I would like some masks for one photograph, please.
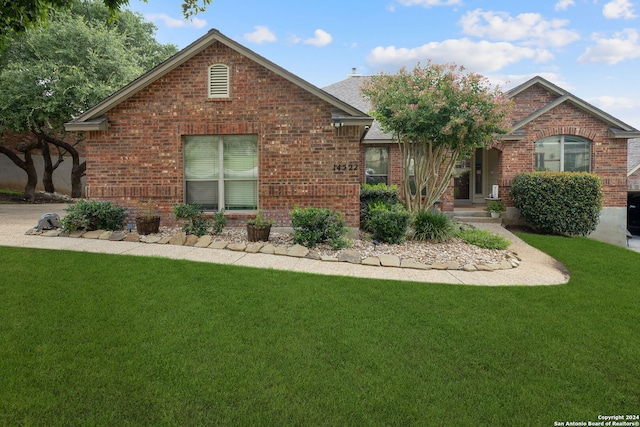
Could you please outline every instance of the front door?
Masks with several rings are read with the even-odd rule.
[[[485,204],[485,198],[492,190],[493,185],[498,184],[498,175],[499,151],[494,149],[489,150],[478,148],[472,154],[470,158],[461,160],[456,164],[454,175],[454,196],[456,205],[475,204]]]

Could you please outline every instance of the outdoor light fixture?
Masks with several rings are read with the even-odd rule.
[[[332,126],[336,128],[339,128],[343,126],[343,124],[341,120],[337,120],[335,118],[332,122]]]

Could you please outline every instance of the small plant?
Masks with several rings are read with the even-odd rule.
[[[177,220],[184,220],[188,221],[183,226],[183,231],[188,234],[193,234],[199,237],[207,234],[210,226],[210,219],[204,215],[204,209],[201,205],[195,204],[181,204],[173,206],[174,215]]]
[[[262,210],[258,210],[256,217],[247,220],[247,225],[256,226],[271,226],[275,224],[276,222],[275,220],[264,217],[263,214]]]
[[[475,228],[463,228],[455,233],[457,237],[464,241],[465,243],[488,249],[504,250],[508,248],[510,244],[509,240],[497,234],[488,231]]]
[[[505,201],[499,200],[490,200],[487,204],[487,211],[492,212],[504,212],[506,209],[504,202]]]
[[[124,228],[126,223],[126,216],[127,208],[112,202],[90,201],[82,200],[68,206],[65,210],[68,214],[61,220],[64,230],[71,232],[81,230],[91,231],[94,230],[120,230]]]
[[[224,211],[217,211],[219,212],[215,212],[212,216],[212,223],[213,221],[212,230],[213,234],[219,234],[224,228],[226,226],[227,220],[224,214]]]
[[[417,213],[413,221],[414,234],[414,238],[418,240],[427,240],[435,242],[444,242],[448,240],[453,236],[454,228],[450,218],[442,212],[430,210],[422,210]]]
[[[151,219],[159,216],[158,213],[158,206],[152,199],[148,199],[140,202],[136,211],[136,218]]]
[[[320,243],[327,243],[335,249],[339,249],[348,246],[348,241],[344,237],[347,231],[342,213],[324,208],[316,208],[312,207],[302,208],[296,207],[290,213],[292,225],[294,229],[294,242],[305,246],[311,248]]]
[[[403,205],[398,203],[390,206],[386,202],[378,201],[369,206],[369,217],[367,221],[367,230],[371,232],[373,239],[388,243],[395,244],[403,242],[406,238],[407,232],[411,222],[412,216],[410,212],[406,211]]]

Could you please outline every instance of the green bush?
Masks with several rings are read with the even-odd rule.
[[[213,234],[217,234],[221,232],[224,228],[226,226],[227,220],[224,214],[224,211],[219,211],[215,213],[214,213],[212,217],[213,224],[212,228],[212,232]]]
[[[78,230],[84,230],[88,231],[97,230],[120,230],[125,228],[127,211],[127,208],[111,202],[91,201],[82,200],[68,206],[65,210],[67,214],[61,221],[63,228],[67,231],[72,232]]]
[[[503,250],[509,247],[510,243],[507,239],[497,234],[484,230],[473,228],[466,228],[455,232],[455,235],[465,242],[465,243],[488,249],[492,249]]]
[[[411,213],[407,211],[402,204],[398,203],[390,206],[384,201],[379,201],[369,205],[369,217],[367,221],[367,230],[372,233],[372,238],[386,243],[397,244],[404,241],[412,219]]]
[[[296,207],[290,213],[291,220],[294,231],[294,242],[305,246],[311,248],[320,243],[327,243],[337,250],[348,246],[349,242],[344,236],[347,232],[343,215],[342,213],[324,208],[316,208],[312,207],[302,208]]]
[[[183,220],[187,221],[183,225],[183,231],[188,234],[193,234],[199,237],[207,234],[211,225],[210,223],[210,219],[204,215],[204,209],[201,205],[195,204],[182,204],[172,206],[176,220]]]
[[[598,176],[587,173],[565,172],[533,172],[518,174],[513,181],[511,191],[511,196],[524,219],[540,231],[548,234],[569,235],[587,235],[596,229],[599,219],[602,202],[601,180]]]
[[[379,202],[383,202],[390,207],[396,204],[400,203],[399,198],[399,190],[397,186],[389,186],[383,183],[379,183],[377,184],[362,184],[360,190],[360,227],[364,230],[366,230],[367,222],[369,215],[369,205]]]
[[[414,238],[418,240],[427,240],[435,242],[443,242],[448,240],[452,237],[454,230],[453,224],[450,218],[440,211],[426,210],[418,212],[415,216],[413,222],[414,234]]]

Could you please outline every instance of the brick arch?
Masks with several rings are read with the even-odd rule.
[[[536,137],[535,142],[548,137],[560,135],[573,135],[578,136],[594,141],[597,137],[597,132],[587,129],[575,126],[554,126],[546,128],[537,131],[535,135]]]

